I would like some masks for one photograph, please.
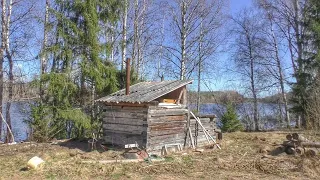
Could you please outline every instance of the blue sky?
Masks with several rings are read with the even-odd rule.
[[[242,8],[250,6],[252,4],[252,0],[230,0],[230,7],[231,13],[234,13],[242,9]]]
[[[220,53],[216,58],[218,62],[219,65],[213,70],[214,72],[207,77],[202,80],[201,87],[202,91],[216,91],[231,90],[235,90],[240,91],[239,86],[241,85],[241,81],[235,77],[231,77],[235,75],[234,74],[230,75],[230,73],[225,70],[226,65],[230,64],[230,54],[227,52],[223,52],[225,53]],[[252,0],[229,0],[229,10],[228,14],[231,15],[237,14],[239,11],[246,7],[250,7],[252,4]],[[193,90],[196,90],[197,86],[196,78],[194,83],[189,87]],[[222,49],[224,48],[226,47],[222,47]]]

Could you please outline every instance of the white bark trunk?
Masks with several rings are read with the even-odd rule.
[[[181,33],[180,37],[181,43],[181,50],[180,71],[180,80],[184,80],[186,76],[186,36],[187,32],[186,25],[186,19],[187,9],[185,0],[182,0],[180,4],[181,12]]]
[[[44,35],[42,47],[41,60],[41,74],[45,74],[46,73],[47,63],[47,58],[45,50],[47,46],[48,37],[47,34],[47,27],[49,16],[49,0],[46,0],[45,11],[44,28]]]
[[[284,77],[282,68],[282,64],[280,59],[279,52],[278,43],[274,32],[273,25],[273,20],[271,16],[271,14],[269,14],[270,27],[274,50],[275,50],[275,58],[277,66],[279,77],[279,82],[281,90],[282,97],[285,108],[285,117],[288,129],[290,126],[290,122],[289,111],[288,104],[285,92],[284,85]]]
[[[123,18],[122,31],[122,58],[121,67],[121,71],[123,71],[125,66],[126,58],[127,42],[126,44],[127,38],[127,24],[128,8],[128,0],[125,0],[124,10],[122,20]]]
[[[5,28],[6,20],[6,0],[1,0],[2,13],[1,18],[2,23],[1,40],[0,58],[0,113],[2,113],[3,97],[3,65],[4,61],[5,45],[5,37],[6,26]],[[2,121],[0,121],[0,137],[2,134]]]

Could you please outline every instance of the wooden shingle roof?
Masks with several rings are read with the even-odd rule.
[[[134,85],[130,86],[130,93],[129,95],[125,95],[125,89],[123,89],[112,94],[108,96],[96,100],[97,102],[116,103],[147,103],[152,101],[173,91],[188,84],[192,83],[192,80],[174,80],[176,81],[172,81],[150,82],[141,82]]]

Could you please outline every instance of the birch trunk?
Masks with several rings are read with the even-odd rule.
[[[201,69],[202,61],[202,46],[203,34],[202,36],[203,32],[203,28],[202,17],[200,20],[201,24],[200,22],[200,29],[199,42],[198,55],[199,53],[198,66],[198,84],[197,101],[197,111],[199,115],[200,113],[200,107],[201,95],[200,97],[201,91],[201,71],[202,67]]]
[[[297,56],[298,54],[297,61],[297,67],[296,80],[298,85],[300,81],[300,75],[303,71],[302,63],[303,65],[302,58],[303,50],[302,39],[301,35],[302,35],[301,25],[300,14],[301,12],[298,0],[294,0],[294,23],[293,28],[295,32],[296,43],[297,47]],[[301,125],[306,128],[307,126],[305,117],[305,113],[302,113],[301,120]],[[303,109],[307,108],[305,106],[304,98],[306,97],[302,97],[300,103]],[[300,126],[299,124],[298,126]]]
[[[281,90],[281,93],[285,109],[285,118],[287,125],[288,129],[290,126],[290,122],[289,111],[288,104],[285,92],[284,85],[284,78],[281,61],[279,56],[279,52],[278,43],[274,33],[273,24],[272,19],[270,13],[269,15],[270,27],[273,44],[273,45],[275,52],[275,57],[278,71],[279,77],[279,82]]]
[[[8,13],[6,18],[5,31],[5,45],[6,55],[8,59],[9,68],[9,72],[8,74],[9,78],[8,87],[8,99],[6,107],[6,113],[7,131],[6,142],[8,143],[13,142],[14,138],[12,134],[10,133],[12,129],[11,120],[11,116],[10,111],[11,107],[11,103],[13,95],[13,83],[14,79],[13,70],[13,59],[12,55],[10,51],[10,37],[9,39],[10,31],[10,26],[12,10],[12,6],[13,0],[10,0],[8,6]]]
[[[44,28],[44,35],[41,53],[40,64],[41,64],[40,71],[40,83],[39,87],[40,99],[40,104],[42,107],[44,92],[42,79],[42,75],[46,73],[47,67],[47,56],[45,50],[46,52],[47,42],[48,41],[47,34],[47,25],[49,17],[49,0],[46,0],[45,11]]]
[[[143,69],[144,59],[144,55],[143,57],[144,51],[142,44],[142,37],[145,30],[145,24],[144,20],[145,20],[146,11],[147,7],[146,0],[143,0],[143,7],[140,16],[141,16],[141,20],[139,20],[141,25],[139,26],[138,27],[137,52],[137,67],[136,72],[138,77],[139,77],[139,75],[142,80],[142,76],[141,69]]]
[[[44,27],[44,35],[42,47],[41,62],[41,74],[45,74],[46,73],[47,63],[47,57],[45,51],[45,50],[47,46],[48,37],[47,34],[48,29],[47,27],[49,16],[49,0],[46,0],[45,12]]]
[[[122,20],[123,20],[122,29],[122,58],[121,67],[121,71],[123,71],[125,66],[126,58],[127,42],[126,44],[127,38],[127,24],[128,8],[128,0],[125,0],[124,10]]]
[[[138,0],[134,0],[134,34],[133,38],[132,53],[132,63],[131,68],[132,66],[132,71],[135,71],[137,68],[137,51],[138,45],[137,47],[138,39],[138,18],[139,20],[138,13]]]
[[[257,94],[255,85],[255,81],[254,60],[251,40],[248,34],[247,33],[247,38],[249,50],[250,66],[250,76],[251,90],[254,102],[253,107],[253,115],[255,127],[255,131],[259,131],[260,130],[259,125],[258,108]]]
[[[186,35],[187,31],[186,26],[186,19],[187,9],[185,0],[182,0],[180,4],[181,12],[181,30],[180,34],[181,40],[181,50],[180,71],[180,80],[184,80],[186,75]]]
[[[0,111],[2,114],[3,96],[3,66],[4,60],[5,42],[5,35],[6,13],[6,0],[1,0],[2,13],[1,18],[2,23],[1,40],[0,58]],[[0,121],[0,138],[2,134],[2,121]]]

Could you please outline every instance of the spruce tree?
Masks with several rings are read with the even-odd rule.
[[[55,40],[45,49],[45,53],[51,58],[52,64],[51,72],[42,75],[36,84],[42,84],[45,93],[42,96],[41,103],[35,103],[32,107],[32,114],[29,122],[33,130],[34,138],[44,141],[54,137],[59,138],[74,137],[78,138],[83,137],[94,128],[98,128],[99,124],[95,109],[96,109],[94,101],[99,94],[105,94],[110,93],[116,90],[118,85],[117,78],[117,72],[113,64],[107,60],[102,58],[103,48],[104,44],[100,41],[99,34],[101,30],[99,22],[104,21],[110,17],[110,21],[115,21],[117,16],[115,14],[119,5],[116,1],[100,0],[79,0],[69,1],[55,0],[55,9],[50,9],[51,14],[56,23],[51,24],[50,34],[53,35]]]
[[[221,120],[222,125],[221,130],[224,132],[233,132],[243,130],[243,126],[238,118],[238,116],[235,109],[234,105],[230,103],[228,103],[226,107],[226,112],[222,115]]]

